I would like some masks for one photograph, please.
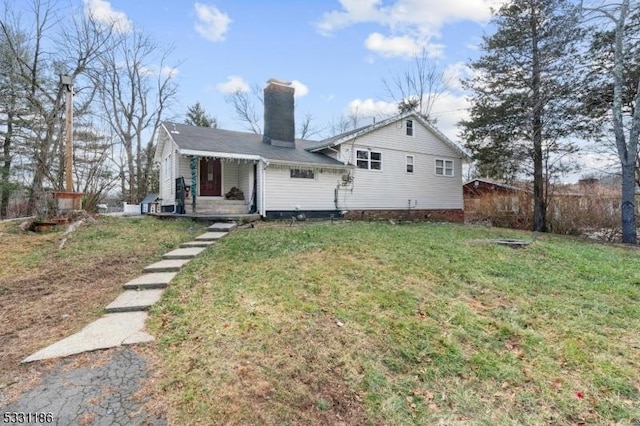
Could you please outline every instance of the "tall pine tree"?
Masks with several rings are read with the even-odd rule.
[[[575,147],[565,139],[575,131],[571,118],[575,103],[572,99],[575,81],[575,60],[582,31],[579,26],[579,10],[567,0],[512,0],[493,12],[492,24],[497,28],[494,34],[483,38],[481,48],[484,52],[481,58],[470,64],[475,76],[465,84],[471,93],[470,119],[462,122],[462,137],[478,164],[478,170],[487,177],[509,180],[522,175],[533,176],[533,193],[534,197],[533,230],[546,231],[547,184],[555,169],[553,165],[565,154],[575,151]]]
[[[188,108],[186,115],[185,124],[202,127],[208,127],[217,128],[217,121],[215,117],[209,116],[199,102],[195,102],[197,103]]]

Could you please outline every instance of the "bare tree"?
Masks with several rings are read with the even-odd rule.
[[[83,16],[68,23],[60,18],[53,1],[31,0],[29,25],[24,25],[18,16],[12,13],[10,3],[5,3],[5,17],[0,23],[0,28],[8,49],[15,59],[16,76],[17,84],[23,89],[28,111],[22,118],[28,122],[28,132],[25,136],[25,153],[31,166],[31,193],[29,199],[29,211],[34,212],[38,200],[46,184],[58,189],[62,189],[62,181],[64,158],[62,134],[63,126],[64,93],[59,81],[59,74],[69,74],[74,80],[85,73],[93,62],[106,50],[112,29],[99,23],[91,16]],[[53,40],[55,45],[66,46],[65,50],[49,51],[45,46],[47,40]]]
[[[233,107],[236,117],[243,125],[247,130],[260,135],[262,132],[261,124],[262,120],[262,111],[258,109],[258,105],[264,106],[262,90],[258,85],[254,85],[250,92],[238,90],[226,96],[225,101]]]
[[[623,243],[637,244],[637,236],[635,206],[635,174],[638,155],[638,144],[640,131],[640,76],[633,76],[625,72],[635,58],[629,55],[630,45],[639,43],[638,34],[640,27],[640,7],[637,2],[632,3],[628,0],[623,0],[618,3],[595,8],[584,7],[585,11],[608,23],[613,35],[610,65],[607,70],[608,81],[612,87],[611,101],[607,103],[607,114],[609,109],[617,153],[622,173],[621,194],[621,218]],[[624,102],[629,93],[634,93],[631,102]],[[633,108],[625,108],[625,103]]]
[[[388,98],[398,103],[400,113],[415,110],[427,119],[431,120],[432,108],[436,101],[446,90],[446,81],[443,71],[439,69],[435,63],[431,61],[427,50],[423,48],[421,51],[413,56],[411,65],[406,68],[403,72],[382,80],[385,87]]]
[[[320,129],[319,129],[313,125],[313,115],[310,113],[306,113],[303,118],[298,130],[299,138],[302,139],[308,139],[320,133]]]
[[[167,65],[171,49],[163,50],[148,36],[137,29],[122,36],[121,40],[100,59],[100,66],[92,75],[104,116],[108,118],[115,136],[121,145],[126,163],[121,178],[121,188],[125,191],[124,198],[135,204],[147,194],[152,177],[155,134],[164,111],[175,98],[177,87],[174,81],[175,68]]]

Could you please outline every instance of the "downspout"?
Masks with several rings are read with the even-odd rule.
[[[263,165],[260,169],[261,178],[262,182],[261,189],[260,212],[261,217],[266,217],[266,169],[269,165],[268,161],[264,159],[260,159]]]

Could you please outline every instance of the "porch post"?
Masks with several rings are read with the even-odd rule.
[[[192,213],[196,214],[196,205],[197,183],[197,158],[194,154],[190,158],[191,182],[192,206]]]

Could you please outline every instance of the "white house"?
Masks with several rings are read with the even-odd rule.
[[[180,202],[176,202],[176,179],[183,178],[189,192],[185,202],[186,212],[193,212],[193,200],[196,213],[258,213],[265,218],[289,218],[297,212],[304,212],[307,217],[326,217],[330,215],[350,217],[405,217],[463,221],[462,163],[467,159],[465,152],[418,114],[410,112],[320,141],[295,140],[293,88],[290,84],[271,79],[264,91],[265,117],[265,135],[192,126],[165,122],[161,125],[155,157],[160,166],[160,194],[163,212],[180,210]],[[233,188],[240,189],[245,200],[228,201],[224,196]]]

